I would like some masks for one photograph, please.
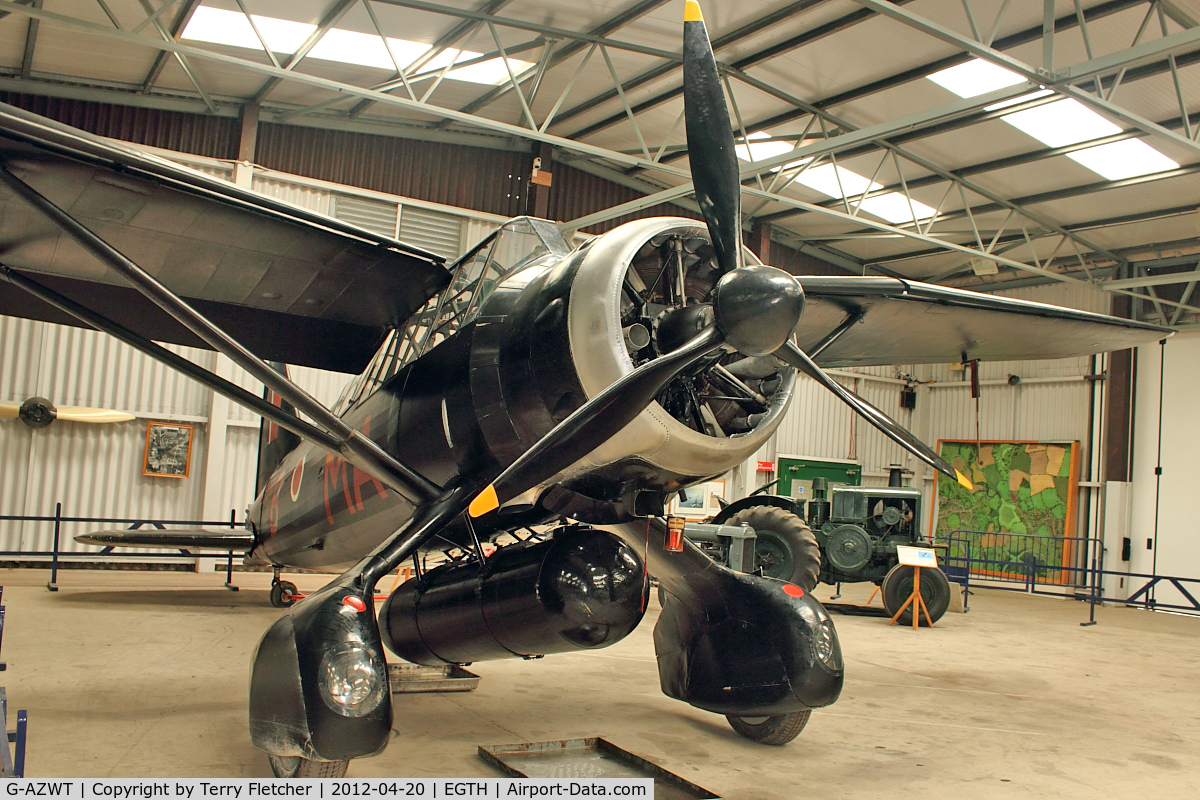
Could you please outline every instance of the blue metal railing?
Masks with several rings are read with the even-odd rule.
[[[1200,578],[1137,573],[1105,569],[1105,549],[1101,540],[1089,537],[1060,537],[960,529],[954,529],[945,540],[944,572],[958,576],[964,582],[984,580],[992,588],[1020,591],[1036,594],[1062,594],[1070,591],[1075,598],[1089,603],[1089,620],[1084,625],[1095,624],[1095,605],[1107,602],[1200,614]],[[1103,583],[1106,576],[1144,580],[1138,588],[1123,598],[1104,594]],[[1161,584],[1175,587],[1187,604],[1163,602],[1157,599],[1155,590]]]
[[[64,551],[60,548],[63,524],[84,523],[95,525],[127,525],[129,530],[135,530],[147,525],[164,531],[168,525],[222,527],[236,529],[245,525],[245,520],[239,521],[233,509],[228,519],[219,521],[134,518],[74,517],[63,515],[62,503],[56,503],[54,516],[14,515],[0,515],[0,521],[39,522],[52,522],[54,526],[51,550],[0,550],[0,557],[49,557],[51,561],[51,578],[46,587],[51,591],[58,591],[57,580],[61,556],[144,560],[149,559],[176,559],[180,557],[197,557],[214,553],[198,553],[182,548],[166,552],[117,552],[112,545],[97,551]],[[226,555],[226,588],[236,591],[237,587],[232,584],[232,570],[234,551],[217,551]]]

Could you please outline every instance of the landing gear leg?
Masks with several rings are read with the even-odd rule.
[[[288,581],[284,581],[280,580],[280,570],[275,568],[270,593],[270,598],[272,606],[278,608],[286,608],[292,606],[295,601],[295,596],[298,592],[296,585]]]

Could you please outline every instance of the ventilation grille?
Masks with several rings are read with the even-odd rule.
[[[444,257],[449,261],[456,259],[462,252],[462,236],[463,218],[443,213],[406,205],[401,212],[399,240],[425,249]]]
[[[336,218],[389,238],[396,238],[397,205],[393,203],[344,195],[335,195],[332,204],[332,215]]]

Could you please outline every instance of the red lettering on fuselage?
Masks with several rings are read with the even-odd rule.
[[[377,478],[355,467],[351,467],[353,474],[353,484],[354,494],[357,506],[357,510],[362,511],[364,507],[361,491],[362,486],[369,482],[373,484],[379,497],[387,497],[386,488]],[[369,437],[371,418],[367,418],[361,430],[363,435]]]
[[[324,498],[327,520],[330,525],[334,525],[334,512],[331,500],[331,492],[336,497],[339,485],[346,501],[346,507],[350,514],[354,514],[365,509],[361,488],[368,483],[373,484],[379,497],[387,497],[386,487],[375,477],[340,458],[330,453],[325,456],[325,467],[323,481]],[[369,417],[363,425],[361,431],[365,436],[369,436],[371,419]]]
[[[264,495],[264,499],[267,503],[270,535],[273,536],[278,533],[279,517],[278,498],[284,484],[284,477],[281,475],[275,475],[268,483],[265,489]]]
[[[267,444],[271,443],[278,437],[279,431],[279,425],[275,422],[269,422],[267,429]],[[269,392],[269,402],[273,405],[281,408],[282,404],[282,397],[273,391]]]

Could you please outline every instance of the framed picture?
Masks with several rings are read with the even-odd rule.
[[[684,489],[685,499],[676,494],[670,505],[670,514],[699,519],[707,518],[716,514],[720,509],[719,499],[724,499],[725,479],[717,479]]]
[[[172,423],[149,422],[143,461],[143,475],[157,477],[182,478],[188,477],[190,466],[190,454],[195,426]]]

